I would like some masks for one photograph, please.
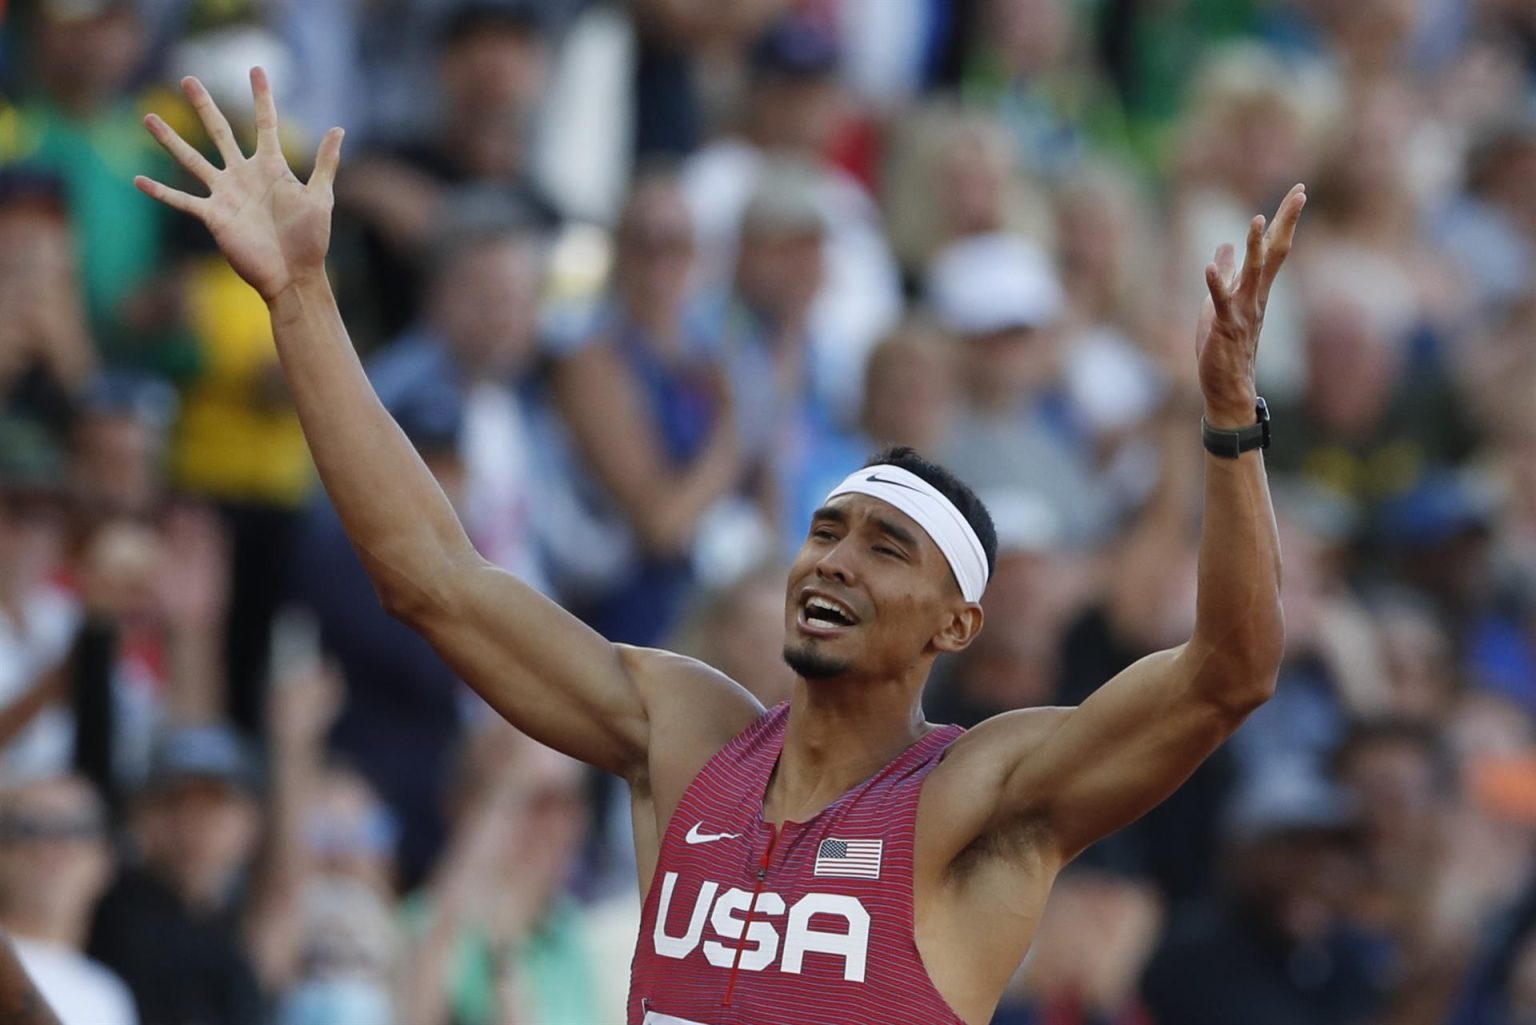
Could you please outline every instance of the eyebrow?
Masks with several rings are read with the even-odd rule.
[[[920,541],[914,533],[895,521],[885,516],[875,515],[871,517],[878,531],[915,552],[921,548]],[[825,505],[816,510],[812,515],[812,522],[827,521],[846,526],[849,518],[845,510],[837,506]]]
[[[906,547],[915,551],[919,548],[919,543],[917,538],[913,533],[894,521],[888,518],[876,515],[872,517],[875,524],[882,533]]]

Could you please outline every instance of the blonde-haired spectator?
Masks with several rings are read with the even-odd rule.
[[[1004,130],[992,119],[949,101],[934,101],[914,108],[892,126],[881,203],[892,246],[908,277],[919,276],[940,248],[966,236],[1009,230],[1050,244],[1055,232],[1044,187],[1020,167],[1014,150]]]
[[[1174,173],[1177,192],[1174,210],[1178,258],[1163,267],[1173,281],[1195,280],[1221,240],[1244,237],[1250,209],[1265,208],[1295,182],[1306,180],[1316,161],[1321,128],[1333,115],[1337,86],[1316,68],[1292,66],[1256,44],[1233,44],[1211,55],[1201,67],[1192,86]],[[1302,308],[1295,292],[1295,279],[1280,280],[1272,291],[1265,315],[1265,345],[1259,357],[1258,380],[1260,391],[1277,400],[1294,398],[1303,389],[1306,366],[1300,323]]]

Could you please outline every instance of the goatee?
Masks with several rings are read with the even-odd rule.
[[[783,650],[783,660],[799,676],[806,679],[826,679],[846,675],[853,668],[848,661],[834,658],[817,653],[808,645],[800,647],[786,645]]]

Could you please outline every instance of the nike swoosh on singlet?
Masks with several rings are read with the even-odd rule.
[[[877,474],[871,474],[865,479],[871,482],[877,482],[899,487],[910,490],[922,492],[919,488],[906,484],[902,482],[882,477]]]
[[[723,839],[732,839],[739,838],[740,834],[723,833],[713,834],[706,834],[698,832],[703,823],[698,821],[688,832],[685,837],[685,841],[689,844],[699,844],[711,842]]]

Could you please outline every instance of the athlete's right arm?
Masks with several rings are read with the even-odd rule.
[[[647,744],[646,711],[620,651],[533,589],[478,555],[443,492],[371,389],[348,338],[324,275],[307,275],[297,279],[270,303],[278,352],[320,476],[385,608],[425,637],[463,679],[514,725],[544,742],[592,764],[627,776],[641,764]]]
[[[509,721],[535,738],[584,761],[632,779],[645,768],[658,704],[671,706],[697,689],[716,692],[693,698],[700,726],[710,721],[712,700],[739,704],[743,693],[726,695],[719,676],[698,668],[679,679],[674,665],[670,695],[657,695],[647,664],[659,654],[613,646],[564,610],[477,555],[441,489],[372,391],[342,323],[325,275],[334,176],[339,162],[341,132],[334,128],[324,139],[308,184],[294,177],[279,148],[275,107],[265,75],[252,71],[257,147],[248,159],[241,151],[226,120],[200,83],[188,78],[182,85],[223,159],[224,169],[215,168],[156,116],[145,119],[150,132],[211,194],[200,198],[139,177],[140,190],[203,221],[232,265],[268,302],[280,360],[320,476],[383,602],[393,613],[423,634],[460,675]]]

